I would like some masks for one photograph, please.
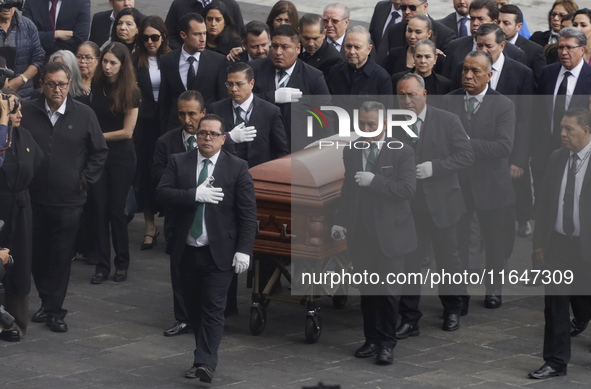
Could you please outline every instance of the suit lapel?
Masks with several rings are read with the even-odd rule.
[[[582,95],[586,93],[584,92],[589,90],[589,85],[591,82],[591,66],[586,63],[583,58],[583,66],[580,73],[576,86],[575,85],[574,95]],[[571,98],[571,103],[573,100]]]
[[[172,131],[175,131],[175,136],[174,134],[172,145],[172,149],[173,153],[182,153],[187,151],[184,143],[183,138],[182,128],[180,128]]]
[[[297,88],[300,89],[299,86],[299,82],[301,70],[302,66],[303,66],[301,60],[297,59],[296,60],[296,64],[287,84],[287,87]]]
[[[197,171],[198,151],[199,150],[195,149],[190,152],[190,156],[189,161],[190,159],[189,174],[189,188],[193,188],[197,187]]]
[[[175,54],[175,55],[171,57],[174,61],[175,62],[170,64],[172,69],[176,68],[178,70],[171,73],[175,74],[173,76],[173,80],[171,80],[177,84],[178,84],[176,89],[178,89],[187,90],[184,86],[180,75],[180,71],[178,71],[179,64],[181,56],[181,54],[182,46]]]
[[[505,62],[500,74],[499,80],[495,89],[501,93],[505,90],[505,85],[511,85],[510,79],[511,77],[511,66],[506,56]]]

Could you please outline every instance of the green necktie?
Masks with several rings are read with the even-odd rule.
[[[370,152],[367,158],[365,170],[367,172],[371,172],[373,166],[376,158],[376,153],[377,145],[373,142],[370,147]]]
[[[412,142],[414,143],[418,142],[419,138],[420,138],[419,133],[418,124],[420,120],[418,117],[417,120],[414,124],[413,122],[412,130],[416,137],[411,137]]]
[[[196,139],[195,136],[192,135],[188,138],[187,143],[187,151],[190,151],[195,149],[195,143]]]
[[[205,203],[198,203],[193,222],[191,227],[190,232],[193,238],[197,239],[203,234],[202,226],[204,207]],[[199,174],[197,186],[200,186],[205,180],[208,176],[208,165],[211,161],[208,159],[203,159],[204,166]]]
[[[468,100],[467,111],[467,117],[470,121],[474,113],[478,99],[474,97],[470,97]]]
[[[285,87],[287,82],[286,80],[282,82],[283,78],[287,75],[287,72],[282,70],[280,71],[279,72],[279,82],[281,82],[280,84],[279,84],[278,88]]]
[[[238,124],[244,123],[244,121],[241,115],[242,111],[243,111],[241,107],[239,106],[238,105],[235,109],[236,118],[235,122],[235,126],[240,125]]]

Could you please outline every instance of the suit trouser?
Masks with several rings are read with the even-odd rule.
[[[194,354],[194,366],[208,365],[215,370],[218,362],[218,350],[223,334],[225,318],[224,314],[228,289],[235,273],[233,268],[226,270],[220,270],[216,264],[209,247],[207,246],[197,248],[192,246],[186,245],[179,267],[181,274],[181,282],[184,299],[191,324],[194,330],[196,346]]]
[[[66,207],[47,206],[32,202],[33,216],[33,233],[32,272],[33,278],[45,311],[50,316],[63,319],[68,312],[62,308],[69,282],[71,263],[74,256],[74,244],[81,214],[82,206]]]
[[[591,316],[591,296],[573,294],[571,286],[563,284],[556,285],[551,284],[546,286],[545,306],[544,313],[545,321],[543,355],[544,360],[547,364],[556,369],[566,368],[571,356],[571,346],[569,302],[579,307],[578,320],[589,320]],[[589,266],[582,267],[583,261],[579,242],[557,233],[553,233],[548,250],[545,254],[545,261],[547,269],[551,271],[558,269],[562,271],[567,270],[573,271],[574,277],[589,279]]]
[[[524,169],[524,173],[520,178],[513,180],[514,188],[516,196],[516,220],[520,223],[528,222],[531,218],[533,207],[533,203],[532,184],[530,170],[529,166]]]

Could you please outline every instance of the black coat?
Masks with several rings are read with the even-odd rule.
[[[545,55],[543,47],[536,43],[532,41],[527,39],[520,35],[518,35],[515,46],[524,51],[526,58],[527,63],[525,64],[533,71],[536,82],[539,77],[542,69],[547,64]]]
[[[460,37],[458,26],[457,17],[455,16],[458,14],[454,11],[443,18],[436,21],[442,24],[456,33],[456,37]]]
[[[435,39],[435,44],[437,48],[447,54],[447,49],[451,41],[456,38],[456,33],[442,24],[430,18],[432,23],[433,32]],[[399,47],[407,47],[408,45],[405,34],[407,25],[408,24],[403,22],[390,27],[387,32],[390,51],[394,48]]]
[[[28,187],[43,159],[43,153],[29,132],[22,127],[13,129],[11,149],[6,150],[7,159],[13,158],[19,166],[15,176],[6,174],[5,168],[0,168],[0,219],[6,223],[0,235],[0,247],[9,248],[15,261],[14,265],[7,271],[4,283],[6,289],[16,294],[29,294],[31,283],[32,239],[32,215],[31,204]]]
[[[326,80],[331,95],[358,95],[362,96],[383,95],[393,95],[389,74],[370,57],[362,69],[359,80],[354,84],[351,78],[351,67],[348,62],[342,63],[334,67],[330,72]]]
[[[548,42],[551,34],[549,29],[546,31],[538,31],[533,33],[529,40],[541,46],[544,50],[544,54],[546,58],[546,63],[549,64],[559,62],[558,54],[556,49],[552,50],[547,50]]]
[[[390,49],[388,56],[386,60],[384,69],[391,75],[408,70],[406,59],[407,59],[407,55],[408,47],[401,46],[394,48]]]
[[[384,32],[384,35],[388,33],[383,31],[387,20],[391,12],[392,2],[388,0],[380,1],[376,4],[370,23],[369,30],[371,37],[373,43],[376,48],[379,48],[383,38],[382,33]],[[403,17],[400,17],[398,23],[403,23]],[[402,12],[400,9],[399,12],[402,16]]]
[[[338,51],[330,44],[329,44],[324,40],[322,46],[314,53],[315,54],[304,61],[305,53],[301,53],[298,58],[305,63],[323,72],[324,77],[326,78],[333,67],[343,62],[343,59]]]
[[[110,16],[113,11],[111,9],[106,11],[98,12],[93,15],[90,31],[90,35],[88,39],[89,40],[95,43],[100,47],[107,41],[111,38],[111,21]]]

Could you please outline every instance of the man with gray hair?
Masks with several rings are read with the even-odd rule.
[[[370,57],[370,53],[373,47],[369,32],[365,27],[359,26],[354,26],[347,31],[344,44],[347,62],[339,65],[332,68],[327,78],[327,83],[329,90],[332,95],[392,95],[393,93],[389,74]]]
[[[302,51],[298,57],[304,62],[323,72],[325,78],[327,77],[332,67],[343,62],[341,55],[332,45],[326,42],[326,33],[324,21],[320,15],[308,13],[302,16],[299,23],[300,39],[302,47]]]
[[[345,5],[338,3],[331,3],[324,8],[323,15],[323,21],[326,28],[326,41],[334,47],[337,51],[341,53],[342,58],[345,59],[344,46],[344,39],[350,20],[350,11]]]

